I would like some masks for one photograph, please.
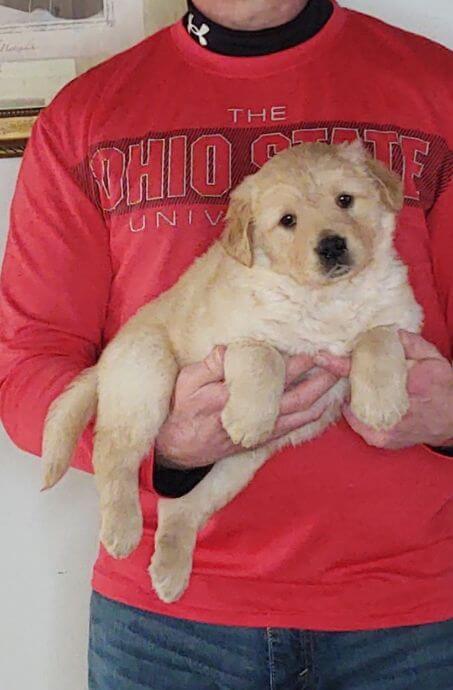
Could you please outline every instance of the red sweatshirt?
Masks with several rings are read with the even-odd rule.
[[[405,177],[406,203],[395,239],[418,297],[426,312],[425,336],[450,358],[453,330],[453,106],[451,88],[453,57],[445,48],[336,5],[333,16],[319,34],[299,46],[265,57],[245,58],[226,57],[204,50],[177,24],[85,74],[64,89],[40,117],[26,152],[14,200],[1,285],[0,405],[3,422],[10,437],[21,449],[40,455],[44,416],[50,403],[80,370],[95,362],[104,345],[139,307],[172,285],[193,260],[219,236],[230,189],[279,149],[304,141],[338,142],[360,136],[375,154]],[[180,602],[165,606],[153,593],[147,571],[153,547],[157,497],[151,482],[151,457],[141,467],[141,492],[145,529],[140,547],[127,560],[114,560],[101,548],[94,570],[93,588],[106,596],[143,609],[206,622],[335,630],[367,629],[437,621],[453,617],[453,461],[419,446],[403,451],[381,451],[368,446],[342,422],[315,441],[279,452],[263,467],[247,489],[211,519],[199,538],[190,586]],[[91,471],[91,428],[83,435],[73,466]]]

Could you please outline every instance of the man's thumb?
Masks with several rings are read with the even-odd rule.
[[[216,346],[203,361],[200,365],[204,365],[204,373],[205,379],[201,385],[222,381],[224,377],[224,362],[226,347],[224,346]]]
[[[414,360],[435,359],[443,359],[443,357],[436,347],[417,334],[402,330],[399,331],[399,336],[405,352],[406,358]]]
[[[204,360],[187,366],[182,369],[178,378],[177,385],[177,389],[180,394],[188,395],[192,394],[205,385],[223,381],[224,377],[224,359],[226,347],[222,346],[216,346]]]

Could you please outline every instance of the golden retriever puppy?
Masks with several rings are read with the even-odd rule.
[[[326,350],[337,355],[352,355],[351,406],[358,419],[380,430],[396,424],[409,408],[406,387],[407,366],[397,329],[419,331],[422,315],[407,281],[407,271],[393,249],[394,222],[404,200],[400,178],[370,157],[360,143],[339,145],[303,144],[274,156],[259,172],[246,178],[232,194],[223,235],[201,258],[197,259],[172,288],[138,311],[107,346],[95,367],[85,370],[51,406],[46,423],[43,446],[44,487],[53,486],[67,470],[77,439],[92,416],[96,415],[93,463],[101,503],[101,541],[111,555],[124,558],[138,545],[142,534],[142,516],[139,502],[138,470],[168,414],[175,380],[181,367],[202,360],[217,344],[226,344],[225,379],[230,395],[222,414],[222,423],[232,440],[243,447],[241,457],[232,456],[217,462],[212,470],[186,497],[158,501],[158,526],[150,572],[155,591],[165,603],[178,599],[188,585],[197,533],[213,513],[235,497],[248,484],[257,470],[278,448],[314,438],[339,417],[342,402],[349,393],[349,382],[342,378],[320,401],[320,419],[278,440],[261,446],[270,436],[277,418],[285,379],[284,356]]]

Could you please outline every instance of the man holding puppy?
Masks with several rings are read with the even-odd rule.
[[[409,367],[410,411],[397,427],[379,435],[360,424],[346,407],[342,422],[311,443],[281,451],[263,467],[249,487],[209,523],[198,542],[191,585],[181,600],[167,607],[153,595],[144,565],[151,554],[157,494],[178,497],[197,485],[215,461],[236,450],[221,427],[220,414],[227,398],[223,377],[223,348],[218,348],[203,362],[180,371],[172,409],[157,441],[152,474],[150,458],[144,462],[141,474],[145,535],[135,554],[116,562],[101,550],[94,572],[90,649],[90,689],[285,690],[308,688],[319,690],[448,690],[453,687],[453,466],[447,448],[453,445],[453,296],[451,222],[453,207],[453,107],[450,84],[453,59],[447,50],[324,0],[198,0],[179,24],[93,70],[67,87],[41,116],[27,150],[15,198],[2,279],[1,417],[9,434],[20,447],[39,455],[44,418],[50,403],[80,370],[95,362],[101,348],[138,307],[173,284],[189,264],[220,234],[229,191],[245,175],[258,169],[275,151],[306,141],[337,143],[361,138],[373,154],[402,175],[406,191],[395,244],[409,269],[413,289],[426,314],[423,337],[401,332]],[[296,357],[288,360],[287,385],[275,434],[281,435],[310,422],[320,414],[318,400],[349,368],[350,362],[321,353],[317,358]],[[74,457],[74,466],[90,470],[91,426]],[[314,363],[322,368],[309,382],[295,383]]]

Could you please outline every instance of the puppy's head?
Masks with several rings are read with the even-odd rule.
[[[234,258],[247,266],[258,264],[290,276],[300,284],[324,285],[353,276],[368,266],[379,252],[390,251],[396,215],[403,205],[402,183],[398,176],[368,154],[360,142],[350,144],[335,145],[319,144],[302,144],[277,154],[257,173],[246,178],[232,193],[222,240],[225,250]]]

